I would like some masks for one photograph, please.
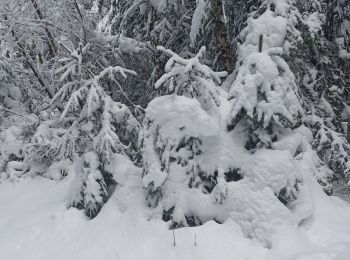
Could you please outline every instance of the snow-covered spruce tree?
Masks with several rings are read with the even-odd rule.
[[[164,52],[172,56],[168,61],[165,67],[165,74],[156,82],[155,87],[157,89],[161,86],[166,85],[169,92],[178,95],[183,95],[192,98],[198,99],[204,109],[210,111],[213,107],[213,105],[219,106],[220,102],[218,96],[218,86],[221,82],[220,78],[227,77],[227,72],[214,72],[207,66],[201,63],[199,59],[203,58],[206,51],[206,47],[202,47],[194,58],[188,59],[183,59],[175,53],[162,47],[158,47],[157,49]]]
[[[328,182],[336,185],[337,186],[341,185],[345,182],[348,183],[350,179],[350,146],[347,142],[343,134],[337,132],[326,126],[321,118],[317,118],[319,119],[314,121],[315,134],[315,138],[313,142],[313,147],[316,151],[321,160],[327,164],[329,168],[333,171],[334,175],[327,177],[330,178]]]
[[[143,126],[143,148],[144,170],[143,184],[146,190],[146,199],[149,206],[158,208],[163,213],[163,220],[167,221],[172,220],[172,227],[189,226],[201,224],[203,220],[194,212],[187,200],[192,197],[201,200],[202,196],[211,192],[217,183],[218,172],[207,172],[202,168],[198,158],[202,152],[202,138],[215,135],[218,130],[218,113],[217,108],[220,104],[218,87],[220,83],[220,78],[226,76],[226,72],[214,72],[200,61],[205,51],[204,46],[196,56],[190,59],[184,59],[173,52],[162,47],[157,47],[171,57],[167,63],[165,69],[166,73],[156,82],[155,87],[165,87],[170,94],[153,100],[148,106]]]
[[[231,204],[231,216],[241,226],[245,236],[257,238],[265,247],[271,247],[271,235],[282,226],[293,225],[300,220],[295,219],[290,209],[299,196],[299,192],[303,182],[300,166],[305,163],[301,155],[305,151],[311,147],[306,140],[306,136],[310,136],[309,130],[302,126],[303,111],[295,76],[286,61],[292,47],[301,40],[300,33],[296,27],[299,14],[294,1],[284,0],[269,0],[263,1],[247,15],[247,25],[241,32],[238,38],[237,61],[235,70],[228,80],[234,79],[229,91],[229,100],[231,107],[228,117],[228,130],[234,139],[236,135],[241,138],[249,159],[255,163],[245,163],[240,168],[243,177],[241,181],[227,183],[227,198],[224,203]],[[247,200],[243,207],[234,203],[241,200]],[[236,190],[245,191],[243,196]],[[269,206],[263,206],[267,199]],[[268,226],[266,222],[275,223]]]
[[[346,139],[348,120],[346,113],[347,86],[349,83],[349,79],[346,75],[346,66],[344,66],[343,58],[339,54],[340,50],[336,43],[336,39],[333,34],[336,29],[333,20],[333,11],[337,9],[334,5],[336,1],[295,1],[299,12],[296,27],[300,33],[302,40],[291,46],[289,55],[287,61],[296,77],[296,81],[299,87],[302,103],[306,116],[304,122],[314,135],[315,140],[312,145],[315,150],[324,164],[328,166],[332,171],[318,170],[317,177],[322,185],[324,186],[327,193],[331,193],[333,180],[337,186],[340,182],[347,183],[346,174],[340,170],[345,167],[334,167],[329,164],[329,157],[324,155],[332,155],[333,158],[343,158],[349,157],[347,150],[339,147],[348,147],[348,143]],[[329,145],[336,142],[336,146]],[[321,136],[324,141],[319,141]],[[326,178],[324,175],[325,171],[327,174]]]
[[[126,105],[115,102],[107,95],[102,86],[103,83],[108,81],[112,84],[119,84],[117,80],[118,73],[125,78],[129,74],[136,74],[132,71],[118,66],[110,66],[95,74],[86,67],[84,63],[89,50],[89,44],[84,46],[80,44],[78,49],[73,49],[68,57],[60,60],[62,67],[56,71],[61,75],[61,81],[65,83],[55,96],[53,102],[68,100],[60,118],[70,126],[65,135],[62,136],[57,154],[57,160],[70,159],[76,161],[74,168],[76,178],[72,190],[72,196],[69,205],[85,210],[86,215],[92,218],[96,216],[101,208],[113,191],[116,183],[111,172],[106,169],[114,153],[123,154],[134,160],[136,155],[139,125]]]
[[[331,89],[330,94],[334,93],[340,95],[340,97],[336,95],[335,100],[339,102],[333,102],[333,94],[331,98],[330,104],[335,107],[335,111],[337,119],[343,121],[343,127],[347,122],[347,126],[343,129],[337,129],[337,131],[345,130],[344,134],[346,135],[348,142],[350,142],[350,122],[350,115],[347,111],[350,100],[350,62],[349,64],[350,56],[350,2],[343,0],[334,0],[330,1],[325,1],[325,5],[326,21],[324,27],[325,35],[327,39],[336,45],[336,50],[338,55],[328,55],[332,58],[331,63],[334,73],[331,75],[336,82],[335,86],[329,84]],[[337,127],[340,128],[338,123]]]
[[[279,135],[283,133],[284,129],[291,129],[299,125],[301,121],[302,109],[298,97],[294,74],[291,71],[283,56],[289,45],[288,36],[287,32],[294,28],[294,24],[290,21],[293,17],[293,11],[292,6],[288,4],[291,1],[283,1],[280,3],[277,1],[265,1],[261,8],[265,10],[259,17],[251,17],[248,21],[248,25],[242,32],[240,36],[243,42],[239,47],[237,74],[236,78],[230,90],[230,97],[232,104],[232,111],[228,127],[231,130],[238,126],[248,132],[248,139],[246,144],[246,148],[252,150],[263,147],[270,148],[272,143],[278,140]]]
[[[239,44],[236,69],[234,73],[235,79],[229,91],[229,100],[232,106],[230,115],[228,119],[228,130],[245,133],[245,148],[253,153],[261,149],[290,150],[282,145],[289,136],[293,136],[293,130],[302,124],[303,109],[302,108],[295,77],[284,57],[288,56],[291,46],[300,40],[298,31],[295,26],[297,21],[298,13],[293,1],[285,1],[265,1],[248,16],[247,27],[240,33],[241,44]],[[279,191],[275,190],[275,194],[283,204],[288,206],[290,202],[296,199],[298,188],[298,184],[302,180],[294,173],[287,177],[292,179],[285,187],[281,186]],[[297,149],[291,149],[292,156],[296,156],[301,151]],[[299,139],[295,139],[299,142],[297,146],[302,143]],[[287,176],[279,176],[282,180]]]
[[[296,76],[297,82],[300,87],[301,96],[305,110],[309,113],[313,112],[318,116],[326,119],[327,124],[332,124],[338,132],[343,132],[341,119],[344,108],[344,95],[347,95],[346,87],[348,82],[342,61],[338,54],[339,50],[336,44],[328,39],[322,28],[327,26],[326,11],[320,1],[298,1],[297,5],[302,15],[298,17],[299,22],[297,26],[303,40],[291,48],[291,54],[288,58],[288,62]]]
[[[346,54],[350,44],[349,31],[350,33],[350,3],[345,0],[319,0],[319,2],[323,4],[326,9],[325,11],[326,15],[326,23],[324,29],[325,34],[328,40],[335,42],[338,38],[342,38],[344,45],[343,53]]]

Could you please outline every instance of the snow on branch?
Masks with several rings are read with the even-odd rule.
[[[221,82],[221,78],[227,77],[227,72],[215,72],[205,65],[200,61],[204,56],[206,48],[202,47],[194,57],[189,59],[184,59],[172,51],[158,45],[158,50],[166,53],[170,58],[166,64],[165,69],[165,73],[155,84],[156,90],[162,86],[166,86],[170,92],[175,92],[173,94],[195,96],[211,96],[216,105],[219,106],[219,99],[217,96],[218,87]]]
[[[99,74],[88,80],[82,80],[79,82],[71,82],[63,86],[54,97],[53,100],[57,100],[60,96],[62,100],[75,85],[80,85],[80,88],[72,93],[69,99],[61,116],[61,120],[66,116],[69,111],[73,111],[79,108],[79,102],[86,98],[87,110],[87,115],[91,116],[92,114],[98,107],[97,103],[99,103],[107,96],[103,89],[100,85],[100,81],[107,76],[111,81],[116,81],[115,77],[115,73],[121,74],[123,78],[126,78],[128,74],[136,75],[136,72],[123,68],[119,66],[111,66],[102,70]]]

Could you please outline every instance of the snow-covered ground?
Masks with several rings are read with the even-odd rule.
[[[325,195],[318,184],[308,177],[305,184],[310,192],[307,196],[311,196],[315,206],[313,215],[296,228],[281,231],[274,236],[272,249],[264,248],[259,242],[244,237],[239,226],[230,219],[223,224],[210,221],[201,226],[175,230],[176,247],[173,241],[173,233],[164,222],[151,217],[152,212],[146,209],[140,175],[140,170],[124,161],[120,173],[130,177],[119,187],[97,217],[89,221],[80,210],[73,208],[67,210],[66,203],[71,177],[59,182],[40,177],[20,179],[16,182],[5,181],[0,184],[0,259],[27,259],[63,259],[67,260],[94,259],[189,259],[194,260],[198,259],[279,260],[350,260],[350,204],[336,197],[329,197]]]

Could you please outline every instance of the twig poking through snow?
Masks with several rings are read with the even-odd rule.
[[[173,246],[176,247],[176,243],[175,234],[175,230],[174,232],[175,228],[172,229],[173,235]]]
[[[261,34],[259,35],[259,39],[258,50],[260,54],[262,52],[263,44],[263,34]]]

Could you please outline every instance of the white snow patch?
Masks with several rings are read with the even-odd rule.
[[[350,227],[349,223],[350,205],[336,197],[327,197],[313,178],[307,178],[306,184],[314,203],[314,213],[297,228],[293,227],[286,228],[274,235],[272,249],[263,248],[259,242],[244,237],[240,227],[231,219],[221,225],[211,221],[201,226],[192,228],[183,228],[175,230],[176,245],[174,248],[172,231],[168,229],[166,223],[159,220],[150,220],[145,206],[141,181],[138,175],[140,171],[136,167],[123,165],[124,170],[130,172],[130,178],[123,186],[119,186],[112,197],[95,219],[89,221],[82,212],[72,208],[67,210],[65,206],[66,197],[71,177],[58,182],[42,178],[22,178],[18,183],[4,182],[0,185],[0,259],[32,260],[47,259],[55,260],[100,259],[174,259],[202,260],[206,259],[283,260],[348,260],[350,255]],[[248,209],[250,198],[245,198],[244,191],[231,189],[232,192],[239,193],[240,201],[231,200],[231,203],[236,203]],[[268,223],[269,219],[259,220]],[[268,224],[273,228],[276,223]],[[265,205],[269,208],[267,199]],[[239,221],[238,214],[235,221]]]

